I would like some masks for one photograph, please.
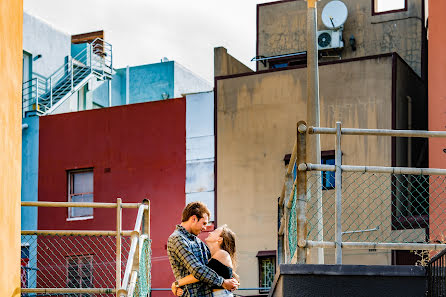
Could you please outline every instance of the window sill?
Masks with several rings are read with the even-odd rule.
[[[93,216],[90,216],[86,217],[79,217],[67,218],[66,221],[78,221],[89,220],[94,218]]]

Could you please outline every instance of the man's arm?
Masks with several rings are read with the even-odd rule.
[[[190,249],[190,248],[182,239],[177,237],[172,237],[174,238],[169,238],[168,244],[170,245],[178,260],[182,262],[190,274],[192,274],[197,280],[202,281],[211,285],[222,286],[224,279],[220,276],[214,271],[205,265],[202,264]]]

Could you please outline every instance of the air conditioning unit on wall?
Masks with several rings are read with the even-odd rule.
[[[344,43],[342,40],[342,30],[323,30],[317,32],[317,36],[318,50],[334,49],[338,48],[342,48],[344,47]]]

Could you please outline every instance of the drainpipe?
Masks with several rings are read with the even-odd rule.
[[[320,127],[319,79],[318,64],[317,29],[317,0],[307,0],[307,126]],[[310,174],[316,174],[316,181],[317,189],[316,193],[311,193],[311,185],[307,183],[307,200],[312,194],[316,194],[317,214],[317,241],[323,241],[323,216],[322,193],[322,180],[320,171],[315,171]],[[307,139],[306,154],[308,163],[317,164],[321,164],[320,145],[320,134],[311,135],[307,134]],[[321,248],[316,248],[317,257],[317,264],[324,264],[324,250]]]
[[[412,122],[412,108],[413,100],[410,96],[406,96],[406,98],[408,102],[407,117],[407,123],[408,121],[407,129],[411,131],[413,127]],[[408,188],[407,186],[408,192],[408,208],[411,213],[413,209],[412,199],[413,201],[412,190],[412,175],[408,175]],[[412,166],[412,137],[408,137],[407,144],[407,167],[411,168]]]
[[[112,105],[112,96],[111,91],[112,93],[111,87],[112,89],[112,83],[110,78],[108,81],[108,95],[109,107],[113,106]]]
[[[126,69],[126,103],[128,106],[129,102],[129,66],[127,66]]]
[[[29,125],[25,123],[26,124],[22,124],[22,130],[26,129],[30,126]]]

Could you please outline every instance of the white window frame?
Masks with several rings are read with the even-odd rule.
[[[407,11],[408,2],[407,0],[403,0],[404,2],[404,6],[403,8],[387,9],[389,10],[378,11],[378,3],[379,1],[383,1],[384,2],[389,0],[373,0],[372,7],[372,15],[379,15],[383,14],[392,13],[398,12]]]
[[[93,192],[82,193],[78,193],[74,194],[72,192],[72,178],[75,174],[80,173],[87,172],[91,172],[93,177],[93,185],[94,183],[94,169],[92,168],[86,168],[88,169],[70,170],[69,170],[67,175],[68,181],[67,179],[68,185],[68,202],[73,202],[72,197],[75,196],[85,195],[89,194],[93,195],[93,202],[94,200],[94,189],[93,187]],[[69,206],[68,211],[67,221],[73,221],[84,220],[93,219],[94,217],[93,215],[83,216],[72,216],[72,208],[70,207]],[[94,209],[92,209],[93,213]]]

